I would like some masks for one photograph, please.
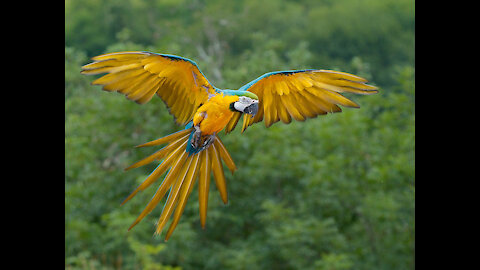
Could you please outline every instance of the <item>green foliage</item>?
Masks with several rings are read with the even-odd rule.
[[[414,2],[405,0],[279,1],[155,1],[97,1],[67,0],[65,4],[65,258],[66,269],[410,269],[414,268],[415,224],[415,129]],[[367,78],[380,88],[380,93],[372,96],[348,96],[361,105],[360,109],[345,108],[342,112],[286,125],[278,123],[266,129],[262,123],[252,126],[242,135],[238,129],[227,136],[220,134],[239,169],[234,175],[226,173],[230,203],[223,205],[215,185],[211,184],[206,230],[201,229],[198,211],[198,193],[194,189],[177,228],[168,243],[153,235],[154,225],[161,211],[161,205],[130,231],[126,231],[156,191],[153,187],[142,192],[124,206],[119,204],[157,165],[152,164],[126,172],[122,169],[156,150],[134,146],[179,130],[160,99],[155,98],[142,107],[117,94],[108,93],[91,84],[94,78],[81,75],[80,68],[94,55],[121,50],[144,50],[181,55],[195,60],[212,83],[218,87],[235,89],[268,71],[307,68],[334,69],[353,73]]]

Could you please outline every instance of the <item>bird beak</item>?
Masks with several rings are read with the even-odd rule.
[[[258,111],[258,102],[256,102],[248,106],[244,109],[244,113],[251,114],[253,117]]]

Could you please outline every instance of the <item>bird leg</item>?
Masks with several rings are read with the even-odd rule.
[[[216,133],[212,133],[214,134],[209,135],[205,140],[200,151],[205,149],[209,147],[215,140],[216,136]]]
[[[201,136],[201,131],[199,126],[194,126],[195,130],[194,134],[193,135],[190,143],[192,147],[192,148],[197,149],[200,144]]]
[[[194,126],[195,130],[193,134],[192,138],[190,142],[192,148],[194,149],[198,149],[197,152],[199,152],[207,148],[215,141],[216,133],[210,134],[212,135],[202,136],[199,126]],[[202,142],[202,137],[206,137],[205,138],[200,148],[201,140]]]

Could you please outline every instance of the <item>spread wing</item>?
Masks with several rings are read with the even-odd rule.
[[[92,84],[103,86],[103,90],[122,93],[129,99],[141,104],[148,102],[156,94],[164,101],[178,124],[184,125],[192,119],[197,108],[208,99],[208,93],[212,94],[216,91],[199,69],[196,63],[191,60],[178,56],[145,52],[127,51],[100,55],[92,58],[93,62],[82,67],[82,74],[93,75],[107,73],[107,74],[95,80]]]
[[[239,90],[253,91],[259,98],[259,108],[257,114],[253,117],[248,114],[244,114],[242,132],[249,126],[260,121],[264,120],[266,128],[270,126],[274,123],[281,121],[287,124],[291,122],[292,118],[298,121],[303,121],[309,118],[313,118],[319,115],[341,111],[340,106],[359,108],[359,105],[343,96],[341,93],[368,94],[373,94],[378,92],[376,87],[366,84],[367,80],[363,78],[347,73],[328,70],[320,70],[308,69],[306,70],[280,71],[267,73],[243,86]],[[227,133],[234,129],[240,118],[241,113],[236,113],[227,125],[225,130]]]

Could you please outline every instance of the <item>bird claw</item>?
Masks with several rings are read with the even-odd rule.
[[[202,137],[200,128],[197,126],[195,126],[195,131],[193,135],[190,143],[192,148],[194,149],[198,149],[198,153],[199,152],[209,147],[215,140],[215,133],[211,135],[208,136],[203,143],[203,145],[199,148],[201,140]]]
[[[215,133],[211,135],[204,141],[202,148],[201,147],[200,151],[209,147],[215,140]]]

